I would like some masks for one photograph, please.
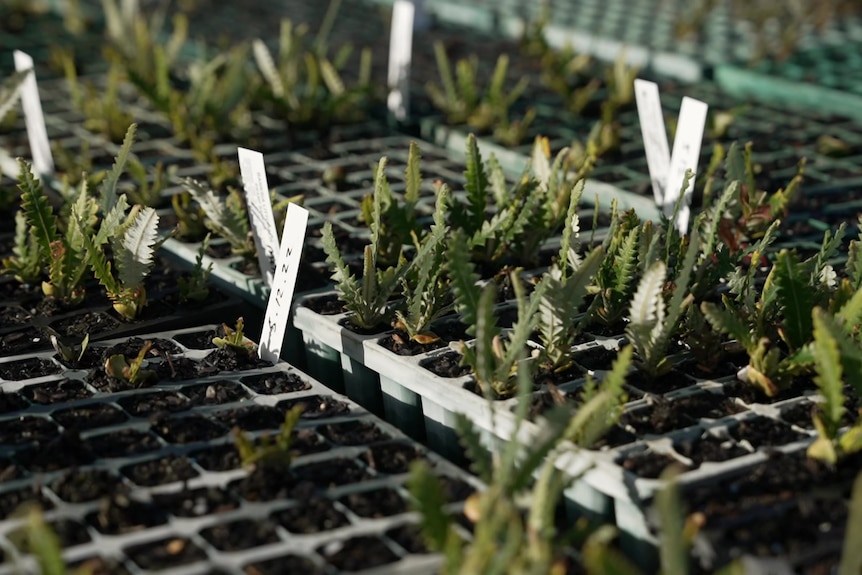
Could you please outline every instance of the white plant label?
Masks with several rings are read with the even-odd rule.
[[[657,205],[662,206],[664,201],[666,180],[670,165],[670,153],[661,105],[658,85],[654,82],[638,79],[634,79],[636,101],[645,151],[652,187]]]
[[[278,256],[278,266],[276,270],[265,314],[262,333],[258,350],[260,358],[273,363],[278,362],[290,313],[300,260],[305,240],[308,217],[308,211],[297,204],[289,203],[281,241],[281,246]]]
[[[409,0],[396,0],[393,6],[391,29],[388,74],[387,82],[389,91],[387,99],[387,107],[396,119],[405,120],[409,113],[409,88],[415,8],[413,3]]]
[[[707,103],[688,97],[683,98],[672,154],[669,150],[658,88],[657,84],[645,80],[635,79],[635,90],[638,112],[652,186],[656,202],[666,216],[672,217],[687,170],[691,170],[696,175],[708,109]],[[677,215],[676,228],[683,234],[687,233],[690,216],[689,202],[694,185],[693,178],[684,192],[684,197]]]
[[[664,204],[665,214],[671,216],[681,193],[685,193],[677,215],[677,229],[682,233],[687,233],[690,216],[690,200],[694,185],[694,178],[690,179],[688,185],[683,192],[682,187],[687,170],[691,170],[693,174],[697,173],[704,129],[707,118],[708,107],[706,103],[686,96],[682,101],[668,174],[667,185]]]
[[[21,87],[21,98],[27,132],[30,145],[34,171],[40,176],[50,176],[54,174],[54,163],[49,142],[35,75],[34,61],[29,55],[16,49],[13,54],[16,71],[33,70],[26,78]]]
[[[253,235],[257,250],[259,263],[263,279],[267,286],[272,286],[276,267],[276,259],[279,252],[279,241],[273,213],[269,189],[267,184],[264,160],[262,153],[239,147],[238,152],[239,162]]]

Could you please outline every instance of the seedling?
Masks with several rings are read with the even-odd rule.
[[[189,274],[178,278],[178,285],[180,298],[180,302],[184,303],[193,302],[202,302],[209,296],[209,290],[208,281],[213,265],[212,261],[205,269],[203,265],[203,259],[209,245],[210,235],[208,233],[202,242],[197,254],[194,267]]]
[[[444,186],[438,193],[433,225],[430,232],[420,244],[414,233],[415,246],[418,251],[412,262],[411,270],[401,278],[402,294],[404,298],[404,306],[396,309],[393,327],[405,331],[411,340],[421,344],[436,342],[440,338],[431,331],[431,326],[434,321],[450,312],[454,306],[448,277],[445,273],[446,249],[443,241],[449,232],[445,222],[446,205],[449,195],[448,188]]]
[[[209,230],[225,239],[230,244],[232,253],[239,255],[251,262],[256,262],[256,248],[251,233],[247,209],[241,194],[237,189],[231,188],[226,199],[221,197],[198,181],[190,178],[184,178],[181,182],[192,198],[200,207],[206,215],[204,223]]]
[[[602,261],[604,254],[601,246],[597,247],[585,257],[580,254],[579,219],[576,210],[580,192],[572,194],[567,217],[569,222],[564,229],[561,240],[561,248],[557,260],[542,277],[541,283],[546,286],[539,310],[539,321],[537,327],[540,341],[543,347],[539,362],[546,371],[564,371],[573,364],[572,349],[584,325],[580,320],[580,308]],[[584,187],[580,184],[579,191]]]
[[[221,325],[225,335],[221,337],[217,336],[212,339],[212,343],[220,349],[231,349],[239,355],[244,355],[253,356],[257,348],[256,344],[250,339],[243,334],[244,322],[243,318],[239,317],[236,322],[235,328],[231,328],[226,324]]]
[[[171,204],[177,219],[177,237],[187,241],[195,241],[204,237],[207,232],[205,221],[206,215],[204,211],[197,203],[193,201],[191,193],[186,191],[171,195]]]
[[[527,353],[527,342],[538,322],[538,312],[546,287],[542,282],[535,288],[528,300],[516,271],[510,272],[510,279],[514,289],[517,303],[518,317],[510,332],[504,336],[494,309],[496,297],[496,285],[491,281],[481,288],[477,283],[479,278],[467,257],[466,240],[463,233],[455,231],[448,253],[450,274],[455,300],[456,309],[462,316],[462,320],[469,326],[467,333],[476,339],[469,345],[462,342],[453,345],[462,355],[462,364],[470,366],[479,389],[488,397],[511,397],[516,390],[515,377],[519,370],[529,371],[532,362],[524,362]]]
[[[89,341],[89,333],[85,334],[84,338],[77,344],[69,344],[65,343],[59,338],[57,333],[52,330],[49,336],[52,346],[60,357],[66,362],[70,364],[76,364],[81,361],[88,347]]]
[[[337,15],[340,0],[330,2],[321,28],[313,39],[309,38],[308,27],[304,25],[295,26],[288,20],[282,21],[278,52],[275,59],[261,38],[253,42],[253,54],[264,83],[260,98],[275,109],[276,113],[288,121],[289,129],[295,137],[295,128],[310,125],[325,130],[336,124],[349,123],[363,118],[373,96],[373,85],[371,81],[371,50],[362,49],[358,68],[353,75],[357,81],[348,85],[343,75],[352,54],[352,47],[346,44],[332,58],[327,55],[328,33]]]
[[[442,572],[450,574],[505,573],[561,573],[566,571],[566,549],[572,546],[575,532],[559,533],[554,521],[554,511],[569,480],[555,465],[557,458],[567,450],[567,441],[586,447],[610,429],[608,413],[616,411],[622,398],[608,388],[593,395],[573,417],[564,409],[551,412],[543,423],[542,433],[532,438],[528,447],[518,439],[530,404],[528,398],[533,383],[525,371],[517,376],[518,399],[515,428],[509,441],[503,442],[498,454],[489,453],[472,421],[460,414],[456,416],[456,427],[475,472],[487,487],[470,496],[464,504],[463,513],[472,524],[472,538],[460,538],[455,520],[446,510],[445,499],[439,482],[425,462],[417,462],[412,467],[408,484],[426,541],[430,549],[443,554]],[[631,352],[622,352],[608,377],[616,380],[615,389],[621,390],[631,356]]]
[[[695,231],[690,238],[684,258],[673,281],[674,288],[669,301],[665,301],[667,274],[667,265],[661,261],[655,263],[643,275],[631,302],[628,323],[625,332],[637,353],[636,366],[648,379],[652,380],[670,371],[673,367],[671,358],[667,353],[680,320],[687,307],[693,302],[694,297],[689,291],[689,285],[699,248],[699,237]]]
[[[116,354],[109,356],[105,362],[104,367],[105,372],[108,376],[118,380],[126,382],[136,387],[141,387],[156,380],[158,376],[156,372],[152,370],[145,369],[144,364],[146,356],[153,345],[153,341],[146,341],[134,359],[130,361],[122,354]]]
[[[258,471],[271,472],[282,475],[288,472],[296,456],[295,452],[291,450],[294,430],[302,415],[303,406],[297,405],[286,412],[284,423],[280,426],[279,431],[274,437],[270,435],[263,435],[255,441],[237,428],[233,430],[235,444],[243,466],[252,471]]]
[[[528,78],[521,78],[515,86],[510,88],[506,86],[509,59],[505,53],[499,56],[488,87],[484,94],[478,86],[478,58],[458,60],[453,77],[451,64],[442,42],[435,42],[434,48],[442,89],[433,83],[426,84],[426,90],[434,105],[444,113],[447,123],[455,125],[464,123],[482,133],[493,132],[494,136],[505,145],[513,147],[518,145],[524,138],[529,126],[535,118],[535,109],[530,108],[520,120],[510,120],[510,108],[521,96],[528,86],[529,82]]]
[[[336,243],[330,221],[324,224],[322,236],[323,248],[327,256],[327,261],[333,268],[332,278],[345,308],[349,311],[348,320],[355,326],[362,329],[373,329],[389,322],[395,310],[390,300],[413,265],[401,255],[399,248],[396,263],[382,269],[381,254],[380,250],[385,241],[381,233],[384,198],[389,197],[389,186],[385,173],[387,158],[383,157],[379,162],[375,177],[375,187],[369,225],[370,233],[370,243],[364,247],[362,277],[357,279],[345,262]],[[438,242],[425,242],[419,249],[414,259],[420,261],[425,257],[425,252],[436,249]]]

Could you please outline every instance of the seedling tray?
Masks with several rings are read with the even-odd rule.
[[[64,542],[64,558],[73,563],[96,556],[112,572],[140,573],[170,569],[171,573],[203,573],[217,567],[223,573],[241,573],[252,564],[267,574],[292,569],[325,574],[366,569],[390,573],[430,573],[439,568],[439,557],[423,551],[404,486],[410,461],[420,458],[428,460],[435,474],[442,477],[454,507],[479,486],[475,480],[360,408],[287,364],[162,379],[149,387],[121,386],[111,391],[83,369],[66,369],[45,353],[0,360],[0,370],[20,361],[37,359],[45,364],[44,375],[30,379],[0,379],[4,396],[18,405],[0,415],[0,428],[7,437],[0,455],[7,470],[0,485],[0,545],[5,553],[0,572],[11,573],[18,559],[28,572],[35,570],[32,558],[15,551],[12,541],[22,521],[11,513],[24,500],[41,500],[48,523],[58,526]],[[298,458],[277,488],[260,486],[241,465],[229,432],[235,425],[257,436],[274,431],[283,420],[285,410],[298,403],[307,406],[297,430]],[[211,352],[209,341],[217,326],[207,326],[150,334],[139,339],[155,341],[163,356],[147,358],[148,367],[163,372],[167,356],[176,370],[193,369]],[[132,354],[137,345],[124,339],[96,344],[98,348],[123,343]],[[362,564],[355,554],[370,556],[370,563]],[[65,445],[61,455],[46,448]]]

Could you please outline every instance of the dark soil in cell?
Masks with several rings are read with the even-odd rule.
[[[310,298],[303,300],[302,305],[321,315],[336,315],[344,312],[343,304],[334,293],[329,295]]]
[[[612,366],[612,362],[617,358],[617,352],[603,347],[596,347],[589,350],[576,354],[575,361],[582,367],[587,370],[595,371],[600,370],[609,370]]]
[[[212,342],[213,338],[219,335],[216,329],[207,331],[195,332],[176,335],[172,338],[182,345],[190,349],[200,350],[213,349],[217,348]]]
[[[109,458],[140,454],[159,449],[161,445],[157,439],[147,432],[134,429],[125,429],[90,437],[84,441],[92,452],[98,453],[100,457]]]
[[[224,372],[232,372],[272,366],[270,362],[258,358],[254,352],[249,353],[245,350],[240,351],[228,346],[212,351],[200,361],[200,374]]]
[[[19,306],[11,305],[0,307],[0,326],[5,328],[20,325],[24,325],[29,322],[32,316],[27,310]]]
[[[398,443],[387,443],[373,446],[367,451],[362,456],[363,461],[370,467],[380,473],[393,474],[405,473],[409,471],[410,463],[422,456],[413,445]]]
[[[180,417],[162,417],[152,423],[152,430],[169,442],[183,444],[195,442],[212,440],[223,436],[229,431],[225,427],[213,421],[198,415]]]
[[[446,342],[441,339],[428,343],[421,343],[410,339],[406,332],[398,331],[384,337],[379,341],[379,345],[398,355],[405,356],[413,356],[435,350],[445,346]]]
[[[235,402],[247,398],[249,395],[247,391],[235,381],[229,380],[220,380],[212,382],[192,385],[182,388],[181,392],[185,395],[196,405],[219,404]]]
[[[335,458],[326,461],[311,463],[293,468],[293,473],[299,481],[307,481],[319,489],[323,489],[360,482],[368,479],[372,476],[355,461],[342,458]]]
[[[83,399],[90,397],[92,393],[85,385],[83,381],[72,379],[59,380],[25,387],[19,392],[24,395],[32,402],[45,405]]]
[[[100,500],[98,510],[87,514],[87,521],[102,534],[111,535],[124,534],[166,523],[167,518],[163,512],[151,504],[132,499],[124,494],[113,494]]]
[[[311,384],[309,382],[295,374],[282,372],[269,373],[245,377],[240,380],[244,385],[250,388],[256,393],[264,395],[273,395],[307,390],[311,388]]]
[[[349,405],[332,397],[328,396],[313,395],[297,399],[287,400],[282,401],[277,404],[277,408],[284,411],[288,411],[298,405],[302,406],[302,419],[313,419],[333,416],[348,413],[349,411]]]
[[[781,412],[781,419],[789,424],[794,425],[807,430],[813,430],[814,428],[812,417],[813,411],[817,407],[814,403],[806,400],[782,409]]]
[[[339,501],[357,515],[366,518],[380,518],[399,514],[408,511],[408,506],[405,500],[395,489],[386,488],[372,490],[349,494],[339,499]]]
[[[203,487],[195,489],[184,489],[174,492],[152,494],[153,502],[160,507],[176,517],[190,518],[219,513],[236,509],[238,504],[234,497],[226,490],[214,487]]]
[[[260,520],[243,519],[233,522],[215,525],[204,529],[200,532],[201,536],[217,549],[221,551],[238,551],[268,544],[277,543],[279,540],[273,523],[267,520]]]
[[[765,404],[769,404],[803,395],[808,391],[815,390],[816,386],[812,381],[800,378],[794,381],[790,387],[782,390],[774,396],[770,397],[765,394],[758,388],[753,385],[737,380],[725,384],[725,393],[730,396],[738,397],[748,404],[758,403]]]
[[[628,411],[621,416],[620,423],[625,426],[630,426],[640,435],[652,433],[659,434],[697,424],[701,418],[716,419],[745,410],[730,399],[716,394],[707,393],[688,396],[671,400],[656,398],[653,404],[647,408]]]
[[[448,351],[448,352],[420,361],[420,366],[441,377],[453,378],[465,376],[471,373],[470,367],[461,365],[462,354],[454,351]]]
[[[68,519],[59,519],[61,520],[48,521],[47,526],[56,536],[63,549],[90,542],[91,540],[85,526],[75,521]],[[23,527],[12,531],[6,535],[10,542],[19,550],[29,554],[33,552],[28,540],[27,533]]]
[[[426,544],[422,530],[417,524],[404,524],[390,529],[384,534],[391,539],[409,554],[426,554],[430,552]]]
[[[301,429],[293,431],[291,443],[291,450],[301,455],[316,453],[329,450],[331,446],[316,433],[310,429]]]
[[[360,536],[344,541],[332,542],[317,550],[325,557],[327,562],[341,570],[350,572],[374,568],[396,561],[398,557],[380,538],[372,536]]]
[[[647,451],[622,457],[618,461],[623,468],[633,473],[639,477],[654,479],[660,477],[664,470],[673,465],[677,466],[681,469],[688,469],[684,465],[674,458],[664,454]]]
[[[626,383],[648,393],[661,394],[693,385],[695,382],[690,379],[683,373],[677,370],[672,370],[668,373],[660,376],[653,380],[649,380],[641,372],[635,372],[627,377]]]
[[[301,505],[277,511],[271,515],[272,519],[281,525],[291,533],[304,534],[309,534],[332,530],[349,525],[349,521],[343,513],[337,509],[329,499],[317,497],[312,497],[307,499],[303,497]]]
[[[351,315],[338,321],[338,324],[348,330],[356,334],[363,335],[369,335],[382,334],[390,330],[390,328],[387,324],[383,323],[378,324],[369,328],[361,327],[354,324],[350,319]]]
[[[208,557],[205,552],[186,538],[172,537],[153,542],[149,542],[125,548],[124,553],[137,565],[143,569],[153,570],[184,565],[204,560]]]
[[[673,445],[676,452],[685,457],[691,459],[696,468],[705,462],[719,462],[748,455],[749,451],[729,440],[708,436],[698,438],[676,440]]]
[[[181,348],[168,339],[158,338],[149,339],[145,340],[139,337],[131,337],[124,341],[111,346],[105,349],[101,356],[105,359],[111,355],[118,354],[122,354],[130,359],[136,357],[144,345],[147,341],[151,342],[152,346],[145,357],[150,358],[154,358],[164,354],[178,354],[182,352]]]
[[[847,504],[839,499],[801,497],[793,501],[764,512],[758,513],[747,521],[736,522],[732,525],[722,526],[705,533],[721,556],[722,560],[747,554],[764,557],[776,556],[799,557],[805,563],[815,561],[822,570],[801,568],[798,572],[809,574],[833,573],[838,571],[840,542],[843,538],[844,525],[847,520]],[[811,553],[819,548],[820,553]]]
[[[80,431],[118,424],[127,420],[128,416],[121,410],[113,405],[102,403],[96,403],[57,411],[52,413],[52,417],[66,429]]]
[[[41,331],[35,328],[29,327],[8,334],[0,335],[0,353],[4,356],[9,356],[19,354],[37,349],[43,349],[50,348],[50,343],[47,337],[44,336]]]
[[[285,418],[283,413],[274,407],[258,405],[251,405],[246,407],[218,412],[215,416],[222,424],[232,429],[236,427],[244,431],[257,431],[269,429],[271,430],[278,429],[284,422]]]
[[[244,573],[247,575],[281,575],[295,573],[300,573],[310,575],[321,575],[325,572],[321,567],[317,566],[314,561],[306,557],[295,555],[285,555],[287,556],[278,557],[251,563],[244,566]]]
[[[179,357],[174,358],[166,354],[163,361],[150,364],[149,368],[154,370],[157,373],[159,381],[177,381],[194,379],[198,376],[200,371],[198,363],[189,358]]]
[[[738,425],[730,428],[730,435],[737,440],[746,440],[756,449],[767,447],[780,446],[804,439],[804,435],[792,429],[790,425],[781,421],[765,417],[758,417],[740,421]]]
[[[348,446],[353,445],[365,445],[379,441],[384,441],[390,439],[390,436],[372,422],[357,420],[338,423],[322,425],[316,429],[330,441],[335,444]]]
[[[50,484],[50,488],[61,500],[71,503],[80,503],[92,501],[117,491],[125,491],[126,487],[117,476],[110,472],[103,470],[94,470],[74,469],[56,479]]]
[[[40,488],[36,485],[6,492],[0,494],[0,520],[4,520],[10,517],[23,503],[31,503],[38,504],[42,510],[49,510],[54,508],[53,503],[43,495]]]
[[[24,410],[30,405],[27,401],[17,393],[13,392],[3,393],[5,392],[0,391],[0,413],[10,413]]]
[[[812,490],[834,497],[849,497],[851,484],[862,467],[862,454],[858,453],[845,458],[835,467],[809,459],[803,450],[789,455],[778,452],[770,453],[768,460],[755,466],[741,475],[721,480],[716,484],[697,486],[685,490],[684,495],[690,510],[703,512],[708,522],[734,521],[743,513],[759,513],[773,508],[782,502],[790,501],[798,495],[808,493]]]
[[[131,395],[120,399],[117,402],[129,413],[135,417],[145,418],[156,414],[167,413],[175,413],[187,410],[191,408],[191,402],[185,397],[175,392],[163,391],[155,391],[157,392]]]
[[[15,419],[11,419],[0,422],[0,444],[5,445],[20,445],[33,442],[44,443],[48,442],[60,433],[56,425],[46,418],[30,416],[21,416]]]
[[[50,360],[38,358],[28,358],[26,359],[13,361],[5,363],[0,363],[0,378],[10,381],[17,381],[50,375],[60,373],[62,368]]]
[[[29,448],[17,454],[18,461],[32,472],[47,472],[92,463],[95,459],[95,455],[85,445],[76,431],[66,430],[50,440]]]
[[[246,476],[230,483],[233,490],[246,501],[259,502],[272,501],[278,499],[287,499],[295,497],[294,492],[297,488],[297,483],[294,473],[285,474],[280,471],[276,471],[267,467],[259,466]]]
[[[242,464],[238,453],[233,444],[222,444],[195,451],[190,454],[200,466],[208,471],[226,471],[239,468]]]
[[[169,455],[123,467],[121,472],[134,483],[141,486],[150,487],[180,481],[185,481],[199,475],[187,458],[173,455]]]
[[[88,334],[93,338],[120,327],[120,322],[107,314],[99,312],[87,312],[78,314],[52,322],[51,327],[64,337],[76,338],[81,339]]]

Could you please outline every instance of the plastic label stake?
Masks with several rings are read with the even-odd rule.
[[[664,203],[665,213],[671,216],[681,193],[685,193],[677,215],[677,228],[681,234],[687,233],[690,219],[690,200],[694,187],[694,176],[690,179],[685,190],[681,189],[684,181],[686,170],[690,170],[696,175],[699,161],[704,129],[707,118],[708,107],[706,103],[689,97],[684,97],[681,106],[667,180],[667,185]]]
[[[409,113],[409,87],[415,8],[413,3],[409,0],[396,0],[393,6],[391,29],[389,58],[388,75],[387,79],[389,91],[387,99],[387,106],[389,110],[397,120],[405,120]]]
[[[272,286],[276,267],[276,258],[279,252],[279,241],[273,213],[269,189],[267,184],[264,160],[262,153],[239,147],[238,152],[239,162],[253,235],[258,254],[259,264],[263,279],[267,286]]]
[[[658,87],[656,83],[635,78],[634,82],[637,108],[652,187],[656,203],[660,208],[664,202],[666,179],[670,166],[670,153]]]
[[[634,81],[636,100],[652,187],[656,202],[667,217],[672,217],[677,202],[682,192],[681,188],[687,169],[696,174],[708,108],[707,103],[688,97],[683,99],[677,124],[677,130],[672,153],[669,152],[668,143],[661,105],[658,86],[653,82],[637,79]],[[694,185],[693,178],[684,192],[684,197],[677,215],[676,226],[681,234],[687,233],[690,216],[689,202]]]
[[[49,142],[35,75],[34,61],[29,55],[16,49],[13,54],[16,71],[32,70],[24,80],[20,89],[21,98],[27,132],[30,145],[34,171],[40,176],[53,176],[55,169]]]
[[[285,223],[281,240],[281,246],[278,256],[278,266],[275,272],[272,287],[266,309],[258,353],[261,359],[276,363],[280,355],[287,323],[289,318],[301,256],[305,239],[309,211],[296,204],[290,203],[287,210]]]

